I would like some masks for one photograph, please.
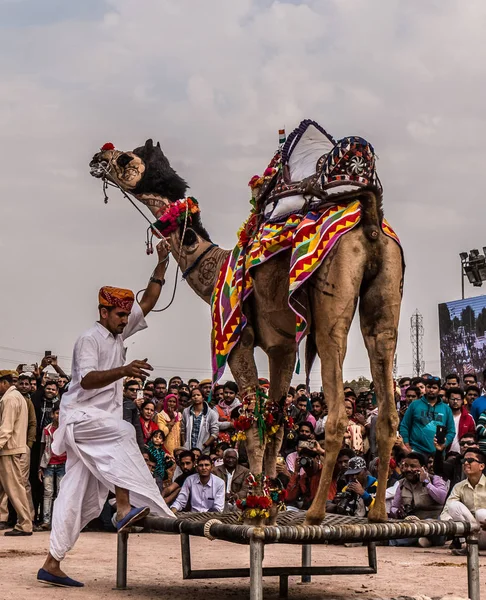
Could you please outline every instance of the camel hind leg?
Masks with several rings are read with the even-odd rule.
[[[360,299],[360,325],[369,357],[371,371],[377,399],[378,413],[376,430],[379,461],[377,491],[374,503],[369,512],[368,519],[374,522],[384,522],[387,518],[385,502],[386,487],[388,476],[390,455],[395,441],[398,423],[393,384],[393,363],[397,339],[403,277],[401,250],[395,242],[388,239],[383,248],[381,271],[370,283]]]

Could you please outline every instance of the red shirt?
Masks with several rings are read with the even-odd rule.
[[[153,431],[155,431],[160,430],[158,426],[155,422],[151,421],[150,420],[147,424],[141,416],[140,419],[140,423],[141,425],[144,442],[144,444],[147,444],[150,438]]]
[[[65,452],[61,455],[56,455],[52,452],[51,448],[54,432],[58,429],[51,423],[44,428],[41,441],[46,444],[45,452],[48,452],[50,455],[48,465],[56,465],[65,464],[67,456]]]

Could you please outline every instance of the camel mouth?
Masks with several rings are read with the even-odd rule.
[[[89,165],[90,171],[90,175],[94,177],[99,179],[103,178],[107,175],[108,169],[108,161],[91,161]]]

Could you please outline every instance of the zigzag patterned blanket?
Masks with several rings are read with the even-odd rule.
[[[242,309],[244,300],[252,293],[253,286],[251,270],[284,250],[292,249],[289,277],[289,305],[296,315],[296,341],[299,345],[305,331],[307,322],[302,306],[294,301],[295,292],[311,277],[340,237],[351,230],[359,223],[361,216],[360,202],[356,201],[349,204],[338,204],[321,211],[312,211],[303,216],[292,215],[280,223],[266,223],[261,225],[256,234],[249,236],[245,233],[250,229],[252,216],[242,229],[237,245],[222,266],[211,301],[212,327],[212,359],[213,383],[217,383],[223,374],[230,352],[238,341],[242,331],[246,324],[246,319]],[[397,236],[385,219],[382,224],[382,229],[385,234],[400,243]]]

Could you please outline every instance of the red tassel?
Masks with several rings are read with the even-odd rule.
[[[115,148],[114,144],[110,142],[107,142],[102,146],[100,150],[103,151],[114,150]]]

